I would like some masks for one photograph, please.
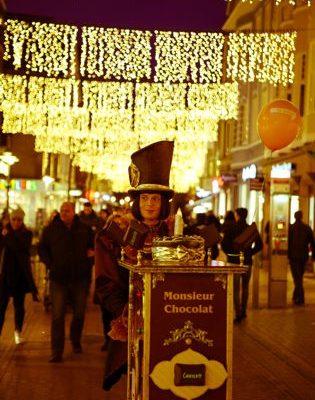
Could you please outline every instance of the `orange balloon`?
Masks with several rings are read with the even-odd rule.
[[[277,99],[272,101],[263,107],[258,116],[258,132],[261,139],[265,146],[272,150],[278,150],[290,144],[295,139],[299,132],[301,127],[301,118],[299,110],[289,101],[284,99]]]

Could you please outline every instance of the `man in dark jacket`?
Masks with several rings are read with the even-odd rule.
[[[294,213],[295,219],[295,223],[289,226],[288,245],[288,256],[292,274],[294,281],[293,302],[298,305],[304,304],[304,298],[303,277],[307,261],[309,257],[309,245],[311,249],[313,261],[315,258],[315,247],[314,236],[311,227],[302,221],[303,215],[301,210]]]
[[[244,254],[244,263],[247,267],[247,272],[243,274],[234,274],[234,305],[236,317],[234,322],[241,322],[246,316],[246,312],[249,290],[249,283],[251,275],[252,265],[252,256],[261,250],[263,246],[262,240],[257,231],[257,235],[250,246],[244,249],[242,249]],[[242,207],[235,210],[235,222],[231,222],[224,232],[224,237],[221,244],[222,249],[226,253],[228,262],[236,264],[240,264],[240,250],[234,241],[243,231],[249,227],[246,221],[248,213],[247,209]],[[242,283],[242,289],[241,286],[241,281]]]
[[[82,350],[81,345],[81,337],[83,328],[89,282],[89,275],[91,260],[94,255],[94,241],[92,229],[81,222],[75,212],[73,203],[69,202],[64,202],[61,207],[60,213],[44,230],[38,246],[38,252],[41,260],[47,267],[49,271],[50,281],[50,290],[52,305],[51,346],[52,354],[50,362],[63,362],[62,358],[64,349],[65,329],[65,314],[67,301],[69,297],[73,310],[73,316],[70,328],[70,337],[74,352],[79,354]]]
[[[91,202],[87,202],[83,204],[83,209],[84,210],[79,213],[79,217],[81,221],[89,226],[90,226],[94,233],[95,234],[100,230],[101,230],[104,224],[100,217],[99,217],[93,209]]]

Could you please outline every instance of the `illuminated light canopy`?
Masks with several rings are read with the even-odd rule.
[[[133,101],[134,86],[132,83],[124,82],[100,82],[94,81],[88,82],[84,81],[82,85],[83,107],[89,111],[91,116],[91,132],[92,132],[108,141],[117,141],[118,136],[122,140],[126,139],[131,133],[133,129]]]
[[[128,190],[129,182],[126,172],[130,161],[130,153],[154,141],[167,139],[175,141],[174,165],[171,179],[174,190],[184,192],[196,184],[202,172],[208,142],[217,140],[217,118],[233,117],[233,111],[238,105],[233,103],[238,96],[238,83],[219,85],[156,84],[142,83],[137,84],[110,82],[82,82],[82,107],[76,107],[77,101],[71,99],[77,97],[77,81],[32,77],[16,97],[2,103],[4,119],[4,132],[13,133],[21,132],[35,135],[35,151],[67,154],[73,156],[73,164],[79,166],[81,170],[91,172],[101,178],[112,180],[114,191]],[[14,82],[5,76],[0,76],[0,82]],[[29,92],[28,102],[23,94]],[[1,93],[4,93],[4,85],[0,85]]]
[[[26,103],[27,99],[27,77],[18,75],[0,74],[0,107],[3,102],[6,101],[10,103],[20,102],[21,103]]]
[[[217,83],[221,81],[223,68],[223,57],[224,35],[219,33],[172,32],[162,32],[156,31],[155,54],[156,63],[154,80],[157,82],[183,82],[206,83]]]
[[[263,82],[269,82],[274,85],[281,84],[286,85],[293,82],[294,76],[294,68],[296,32],[279,34],[273,33],[233,33],[229,34],[228,39],[227,66],[227,77],[236,80],[247,82],[252,82],[256,81]]]
[[[73,26],[21,21],[9,18],[4,25],[4,61],[11,64],[18,71],[26,70],[29,75],[33,73],[50,77],[69,78],[79,71],[82,79],[102,79],[107,81],[138,82],[153,81],[159,83],[184,83],[209,84],[222,82],[224,59],[224,43],[228,42],[227,63],[227,77],[233,80],[266,82],[287,84],[292,83],[293,77],[294,55],[296,33],[273,34],[265,33],[260,34],[236,33],[226,36],[221,33],[213,33],[144,31],[121,29],[108,29],[92,27],[84,27],[80,30]],[[75,59],[79,33],[82,37],[81,45],[77,50],[79,60]]]
[[[238,115],[238,106],[239,90],[238,85],[235,81],[234,83],[216,84],[201,85],[195,84],[189,84],[189,88],[187,96],[188,109],[198,114],[204,115],[214,120],[236,119]]]
[[[74,26],[48,23],[32,22],[28,22],[11,19],[6,19],[4,26],[4,53],[3,60],[11,62],[15,70],[26,70],[30,72],[39,73],[44,73],[50,76],[56,77],[61,76],[66,77],[75,75],[75,56],[78,28]]]
[[[144,78],[149,79],[151,76],[151,46],[150,41],[152,33],[149,31],[144,31],[121,29],[108,29],[92,27],[83,27],[82,32],[82,44],[81,53],[80,70],[82,77],[91,78],[95,78],[100,77],[104,79],[123,80],[129,81],[132,80],[138,81]]]
[[[28,102],[34,106],[47,107],[54,106],[62,109],[71,107],[73,105],[77,106],[77,96],[75,93],[78,89],[75,79],[60,79],[37,77],[30,77],[29,82],[27,87],[28,91]]]
[[[92,111],[121,110],[132,108],[133,102],[133,90],[134,86],[132,83],[110,82],[88,81],[82,81],[82,87],[83,107],[87,109]]]
[[[3,133],[35,134],[35,151],[67,154],[71,156],[73,164],[102,178],[112,180],[114,191],[126,191],[129,186],[127,171],[130,161],[130,154],[139,148],[159,140],[174,140],[175,145],[171,178],[171,185],[176,191],[183,192],[196,185],[203,172],[208,143],[217,140],[219,120],[237,118],[239,90],[236,82],[222,84],[224,45],[227,39],[227,78],[233,81],[255,81],[287,84],[293,80],[294,51],[296,34],[257,34],[239,33],[226,36],[216,33],[155,32],[83,27],[82,32],[82,46],[78,50],[80,65],[76,65],[75,52],[78,30],[57,25],[22,22],[8,20],[5,27],[5,62],[12,62],[17,71],[25,67],[28,77],[0,75],[0,109],[3,113]],[[75,80],[74,71],[80,71],[81,77]],[[45,76],[41,77],[30,76],[33,72]]]
[[[146,132],[146,135],[152,140],[158,139],[159,136],[164,135],[164,139],[176,136],[177,132],[181,132],[182,136],[190,140],[198,137],[199,141],[204,134],[207,141],[217,140],[211,135],[213,120],[237,118],[238,108],[238,100],[239,92],[237,83],[227,84],[211,84],[207,85],[195,84],[136,84],[135,111],[135,132]]]
[[[26,134],[25,127],[25,121],[27,113],[27,103],[12,103],[8,101],[3,101],[1,106],[1,110],[3,114],[2,133],[22,133]]]

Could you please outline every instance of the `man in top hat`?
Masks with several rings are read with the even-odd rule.
[[[128,271],[118,264],[123,246],[126,259],[136,259],[137,249],[131,244],[118,239],[117,228],[111,229],[109,224],[97,235],[95,249],[95,287],[101,306],[107,309],[112,315],[113,319],[109,345],[103,385],[104,390],[108,390],[119,380],[121,375],[127,371],[127,311],[129,280]],[[129,168],[129,175],[131,186],[129,193],[133,200],[131,211],[134,218],[141,223],[142,231],[146,233],[141,245],[147,249],[151,246],[154,236],[164,236],[168,234],[168,229],[164,220],[168,217],[170,210],[169,201],[175,192],[169,187],[169,179],[174,143],[170,141],[160,141],[141,149],[131,155],[131,164]],[[122,222],[117,220],[117,225]]]

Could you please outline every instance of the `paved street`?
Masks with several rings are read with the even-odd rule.
[[[307,304],[303,307],[293,307],[289,303],[287,309],[249,309],[247,321],[234,327],[234,353],[233,400],[313,400],[315,391],[315,280],[313,274],[308,274],[305,283]],[[64,363],[56,365],[48,363],[50,353],[49,336],[50,314],[44,311],[42,303],[33,303],[28,298],[27,305],[27,314],[24,335],[26,343],[17,347],[13,340],[13,317],[11,304],[0,341],[0,400],[94,400],[98,399],[109,400],[126,400],[125,380],[118,383],[111,393],[105,393],[101,388],[104,361],[106,354],[101,352],[102,338],[101,322],[98,307],[92,304],[89,305],[84,333],[82,354],[73,354],[68,340],[66,346]],[[265,292],[265,281],[261,278],[261,290]]]

